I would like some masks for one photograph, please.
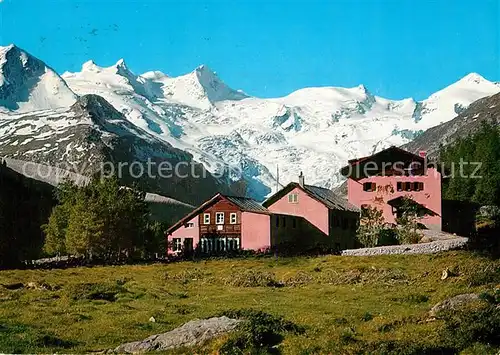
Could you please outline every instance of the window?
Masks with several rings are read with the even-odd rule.
[[[187,222],[186,228],[194,228],[195,224],[196,223],[190,222],[188,224]]]
[[[216,212],[216,224],[224,224],[224,212]]]
[[[371,182],[367,182],[363,184],[363,191],[370,192],[372,192],[376,190],[376,184]]]
[[[298,194],[296,193],[292,193],[288,195],[288,202],[291,203],[298,203]]]
[[[187,252],[192,252],[193,250],[193,238],[184,238],[184,250]]]
[[[204,216],[203,223],[206,224],[210,224],[210,213],[205,213]]]
[[[424,184],[421,182],[397,182],[397,191],[423,191],[424,187]]]
[[[206,238],[201,238],[199,245],[200,248],[202,253],[204,253],[208,252],[208,242]]]
[[[236,224],[237,222],[237,213],[231,213],[230,216],[230,224]]]
[[[173,238],[172,243],[172,250],[175,252],[181,251],[182,249],[182,243],[181,238]]]
[[[227,249],[228,251],[239,250],[239,246],[240,242],[239,238],[227,238]]]

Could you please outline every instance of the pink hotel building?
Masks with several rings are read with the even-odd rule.
[[[404,196],[409,196],[427,212],[421,221],[427,228],[441,230],[441,177],[437,169],[425,167],[426,160],[424,154],[416,155],[395,147],[390,147],[372,156],[351,160],[347,166],[341,169],[341,173],[347,177],[348,196],[347,200],[328,189],[311,185],[306,185],[302,173],[298,183],[292,182],[270,197],[261,204],[249,198],[217,194],[173,225],[167,232],[169,254],[198,247],[201,252],[209,254],[241,249],[262,250],[296,249],[303,250],[320,247],[340,250],[357,247],[355,236],[360,212],[363,207],[372,206],[382,210],[385,220],[389,223],[394,223],[399,204]]]

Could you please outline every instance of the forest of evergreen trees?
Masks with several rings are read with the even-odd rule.
[[[441,150],[440,159],[443,169],[443,199],[475,202],[481,206],[488,205],[493,205],[500,206],[500,134],[498,128],[485,122],[480,129],[475,134],[460,138],[451,145],[447,146]],[[460,169],[462,169],[462,175]]]
[[[496,254],[500,252],[500,132],[498,128],[488,123],[484,123],[478,131],[468,136],[459,138],[456,142],[441,149],[440,156],[441,169],[443,176],[442,184],[443,210],[443,223],[445,223],[445,214],[451,216],[448,224],[456,226],[470,221],[474,225],[470,229],[471,247],[486,250]],[[446,205],[450,211],[445,210]]]
[[[53,209],[47,224],[42,227],[46,236],[44,250],[48,255],[68,255],[81,256],[91,259],[96,259],[111,261],[134,258],[140,259],[147,258],[153,253],[165,253],[165,240],[163,226],[158,222],[151,222],[149,218],[150,214],[148,205],[145,201],[145,193],[136,188],[123,187],[115,177],[107,179],[93,179],[90,184],[83,187],[79,187],[69,182],[61,184],[57,190],[57,197],[58,203]]]

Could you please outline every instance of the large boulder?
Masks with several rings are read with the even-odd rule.
[[[466,294],[461,294],[445,300],[436,304],[437,305],[433,306],[428,315],[433,318],[437,317],[441,313],[447,311],[452,311],[460,309],[480,301],[479,295],[474,293],[470,293]]]
[[[237,327],[241,320],[233,319],[223,316],[200,320],[196,319],[184,324],[180,327],[166,333],[151,336],[143,340],[124,344],[117,347],[113,352],[120,353],[142,353],[152,351],[160,351],[182,347],[199,345],[211,339],[222,335],[232,331]]]

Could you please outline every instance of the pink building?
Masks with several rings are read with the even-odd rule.
[[[293,243],[301,243],[338,249],[354,248],[356,244],[355,237],[360,209],[328,189],[305,184],[302,173],[299,177],[299,183],[292,182],[262,203],[271,212],[277,214],[302,217],[302,234],[294,236]],[[284,244],[288,239],[286,235],[281,235],[281,240]]]
[[[242,197],[226,196],[219,193],[184,217],[166,231],[169,248],[168,253],[170,254],[182,251],[191,252],[198,246],[201,253],[213,254],[243,249],[262,250],[270,248],[271,244],[271,230],[270,226],[271,214],[267,209],[252,199]]]
[[[348,201],[359,208],[370,206],[382,210],[385,220],[389,223],[394,223],[398,212],[398,206],[404,197],[409,197],[422,207],[423,216],[420,222],[430,229],[441,230],[442,223],[441,212],[441,174],[433,167],[428,167],[424,151],[416,155],[396,147],[391,147],[371,156],[350,160],[349,165],[341,169],[341,173],[347,177]]]

